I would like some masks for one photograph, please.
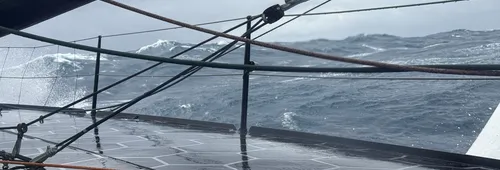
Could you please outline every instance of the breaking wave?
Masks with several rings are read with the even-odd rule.
[[[404,77],[419,76],[439,76],[421,73],[346,74],[342,73],[324,73],[322,74],[287,74],[291,75],[314,75],[320,78],[289,77],[251,76],[249,102],[249,124],[277,128],[281,128],[386,142],[396,144],[457,152],[465,152],[482,128],[500,100],[497,92],[499,81],[422,81],[346,80],[324,79],[320,77],[353,76],[400,76]],[[498,64],[500,60],[500,31],[481,31],[455,30],[421,37],[401,37],[384,34],[361,34],[341,40],[332,40],[320,39],[297,42],[274,42],[279,44],[301,49],[342,56],[399,64]],[[37,54],[28,61],[29,51],[10,55],[0,81],[0,102],[61,106],[92,91],[93,77],[95,55],[75,53],[49,53]],[[241,110],[241,76],[224,77],[192,77],[164,92],[158,94],[142,101],[127,110],[127,112],[231,123],[238,124]],[[169,77],[147,77],[173,75],[188,67],[178,65],[165,64],[146,73],[146,77],[137,77],[99,95],[100,105],[109,105],[129,100],[165,81]],[[272,65],[318,67],[340,67],[353,65],[310,58],[258,47],[253,47],[251,52],[253,61],[261,65]],[[124,75],[128,75],[150,66],[153,62],[104,55],[101,62],[100,88],[119,80]],[[160,40],[156,42],[131,51],[137,53],[168,57],[195,45],[169,40]],[[223,47],[228,42],[218,42],[201,46],[178,58],[197,60]],[[239,49],[216,61],[227,63],[243,63],[243,49]],[[242,72],[236,71],[204,68],[201,74],[233,74]],[[56,80],[52,78],[36,79],[15,79],[6,77],[22,76],[24,71],[25,77],[34,76],[66,76]],[[76,107],[88,107],[90,101],[86,101]],[[0,51],[0,61],[4,61],[5,51]]]

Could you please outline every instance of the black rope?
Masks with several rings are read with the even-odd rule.
[[[153,169],[136,163],[122,159],[117,158],[112,156],[107,155],[103,155],[101,154],[102,156],[108,158],[118,161],[126,163],[132,165],[136,166],[139,168],[151,170],[153,170]],[[34,139],[36,139],[49,144],[57,144],[56,142],[46,139],[39,137],[34,136],[26,134],[24,136]],[[70,149],[82,151],[88,154],[100,154],[100,153],[96,152],[92,150],[88,150],[83,148],[73,146],[69,146]],[[15,135],[17,134],[15,132],[7,131],[4,132],[9,133]],[[31,160],[31,158],[25,157],[27,158],[22,158],[25,160]]]
[[[61,142],[56,145],[58,148],[57,152],[61,151],[86,133],[96,127],[118,114],[120,113],[131,106],[135,104],[143,99],[153,95],[159,90],[168,85],[177,79],[183,76],[196,69],[198,67],[194,66],[192,66],[187,69],[183,71],[176,76],[159,85],[151,90],[133,99],[126,104],[115,111],[111,114],[107,116],[95,123],[94,123],[83,130],[77,134],[74,135]],[[237,42],[237,41],[232,43],[225,46],[225,48],[221,48],[216,52],[202,59],[202,61],[206,61],[209,60],[218,54],[220,54],[223,50],[227,50],[228,49]],[[251,32],[255,30],[250,30],[245,33],[242,37],[246,36],[246,35],[251,33]],[[262,27],[262,26],[266,24],[264,22],[261,26],[257,26],[256,29],[258,29]]]
[[[215,52],[210,55],[201,61],[205,60],[211,62],[225,55],[227,53],[225,53],[230,47],[234,46],[237,42],[238,41],[234,41]],[[197,67],[192,69],[191,69],[181,78],[170,84],[169,85],[162,88],[152,94],[153,95],[165,90],[179,83],[185,79],[192,76],[195,73],[203,68],[204,67]],[[266,24],[258,25],[264,20],[260,19],[254,26],[253,25],[250,32],[254,32],[262,27]],[[179,75],[173,76],[175,77],[181,75],[182,73],[177,74]],[[122,103],[122,104],[126,104],[130,102],[131,101],[127,102]],[[234,75],[242,75],[240,74],[231,74]],[[116,108],[112,110],[114,111],[119,108]],[[243,34],[246,36],[247,33]],[[176,80],[173,77],[172,79]]]
[[[51,116],[60,111],[68,108],[74,105],[75,104],[87,99],[93,96],[93,95],[98,94],[108,89],[124,82],[151,69],[162,64],[162,62],[153,65],[140,71],[125,78],[105,87],[99,90],[69,104],[53,111],[36,119],[32,121],[27,124],[28,126],[33,124],[39,121]],[[171,58],[172,59],[181,55],[208,42],[212,40],[217,38],[219,36],[214,36],[202,42],[183,51],[169,58]],[[236,26],[225,31],[226,33],[231,31],[241,26],[246,24],[248,21],[246,21]],[[6,127],[4,128],[10,129],[13,127]]]
[[[7,127],[0,127],[0,130],[4,130],[15,129],[18,127],[14,126],[9,126]]]
[[[169,85],[164,87],[153,93],[154,94],[156,94],[169,88],[177,84],[185,79],[189,77],[195,73],[203,68],[204,67],[195,67],[192,71],[188,73],[183,77],[175,82]],[[217,55],[212,58],[206,60],[209,62],[211,62],[225,55],[226,54],[225,52],[231,47],[235,45],[238,41],[234,41],[227,45],[218,52]],[[263,24],[259,26],[256,26],[263,20],[261,20],[255,24],[250,30],[252,30],[249,32],[254,32],[259,29],[263,27],[266,24]],[[244,36],[246,36],[245,34]]]
[[[179,83],[185,79],[189,77],[195,73],[203,68],[204,67],[199,67],[193,66],[191,70],[190,71],[186,73],[186,75],[174,82],[164,87],[153,93],[153,95],[165,90]],[[224,55],[222,54],[232,46],[237,42],[232,42],[223,48],[218,52],[216,57],[213,57],[213,59],[206,59],[210,62],[211,62],[216,59]]]
[[[170,63],[182,65],[210,67],[215,68],[233,69],[240,70],[270,71],[289,72],[360,72],[359,68],[352,69],[337,68],[325,67],[316,67],[312,68],[306,67],[273,66],[250,65],[234,64],[219,63],[177,59],[160,57],[145,55],[134,53],[123,52],[101,48],[101,49],[84,45],[74,44],[62,41],[36,35],[0,26],[0,30],[13,34],[37,40],[61,45],[62,46],[84,50],[94,52],[100,52],[106,54],[138,59],[161,62],[166,63]],[[404,70],[385,68],[379,68],[388,71],[402,71]],[[378,68],[376,67],[365,67],[368,68]],[[481,70],[481,67],[476,69]]]
[[[470,75],[493,76],[500,76],[500,71],[467,71],[463,70],[441,69],[414,67],[368,60],[345,57],[321,53],[294,48],[276,44],[253,40],[220,32],[205,28],[195,26],[191,24],[166,17],[162,16],[113,0],[100,0],[102,1],[123,9],[169,23],[212,35],[218,35],[222,37],[240,41],[241,42],[250,43],[254,45],[291,53],[295,54],[299,54],[310,57],[345,63],[364,65],[371,66],[402,70],[441,74]],[[284,13],[279,6],[280,5],[275,5],[264,11],[263,17],[267,23],[272,23],[282,17]],[[264,15],[266,12],[270,14],[269,17],[265,16]],[[273,12],[273,10],[281,10]]]
[[[300,14],[293,14],[285,15],[286,17],[297,16],[301,15],[304,16],[326,15],[333,14],[351,13],[358,12],[372,11],[379,10],[391,9],[400,8],[415,7],[419,6],[423,6],[439,4],[451,3],[455,2],[466,1],[470,1],[468,0],[442,0],[444,1],[439,1],[423,3],[419,3],[402,5],[389,6],[370,8],[359,9],[349,10],[338,11],[326,12],[321,12],[305,14],[306,15]]]
[[[187,69],[185,75],[182,72],[174,76],[169,80],[176,81],[164,87],[153,93],[152,95],[156,94],[169,88],[177,84],[187,78],[191,76],[198,71],[204,67],[196,67],[192,67]],[[211,62],[225,55],[225,53],[230,47],[234,46],[237,42],[238,41],[234,41],[232,42],[213,53],[204,59],[201,60],[203,61],[207,61]],[[250,29],[252,33],[253,32],[259,29],[265,25],[265,24],[258,26],[257,25],[261,23],[263,20],[261,19]],[[183,77],[177,80],[178,76],[181,76],[184,75]],[[122,103],[123,104],[128,104],[130,101]],[[116,108],[112,110],[114,111],[120,108]],[[235,75],[242,75],[240,74],[232,74]]]
[[[76,75],[71,75],[69,76],[38,76],[24,77],[24,79],[47,79],[66,78],[70,78],[77,77]],[[232,73],[234,74],[206,74],[194,75],[191,77],[218,77],[231,76],[242,75],[240,74]],[[147,78],[166,77],[172,77],[175,75],[138,75],[137,78]],[[99,76],[119,77],[125,77],[130,75],[120,74],[99,74]],[[17,76],[0,76],[0,78],[7,79],[20,79],[23,77]],[[88,74],[90,75],[78,75],[78,77],[87,77],[94,76],[93,74]]]
[[[349,13],[360,12],[380,10],[412,7],[432,5],[450,3],[455,2],[466,1],[470,0],[443,0],[445,1],[440,1],[424,3],[420,3],[400,5],[390,6],[379,7],[359,9],[349,10],[336,11],[326,12],[322,12],[303,14],[292,14],[284,15],[284,17],[308,16],[324,15],[337,14]],[[172,27],[156,29],[147,30],[130,32],[114,34],[104,35],[101,37],[103,38],[115,37],[122,36],[140,34],[147,33],[179,29],[183,28],[185,27],[175,26],[177,27]],[[238,18],[228,19],[209,22],[194,24],[192,25],[198,26],[209,25],[229,22],[243,20],[247,17],[240,17]],[[71,42],[78,42],[96,39],[99,37],[96,36],[74,40]],[[36,48],[40,48],[54,46],[53,44],[47,44],[49,45],[33,46]],[[32,47],[0,47],[1,48],[34,48]]]
[[[231,73],[229,74],[205,74],[193,75],[190,77],[218,77],[235,76],[241,76],[242,74],[235,73]],[[144,76],[135,76],[138,77],[150,78],[163,77],[173,77],[176,75],[152,75],[148,76],[146,75]],[[128,76],[126,75],[112,74],[106,75],[100,74],[100,76],[110,76],[114,77],[119,76]]]

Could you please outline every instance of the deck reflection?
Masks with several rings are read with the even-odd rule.
[[[166,170],[171,169],[215,169],[236,170],[264,169],[268,170],[279,169],[298,169],[302,170],[331,169],[473,169],[492,169],[479,166],[424,157],[377,150],[371,148],[352,146],[348,143],[334,144],[325,144],[325,142],[311,142],[306,138],[292,140],[287,138],[274,136],[261,137],[251,136],[242,136],[229,129],[194,128],[190,126],[168,126],[138,121],[120,120],[114,119],[101,125],[99,131],[102,155],[99,154],[99,150],[96,146],[94,134],[88,133],[72,145],[74,149],[68,148],[45,162],[50,163],[56,163],[122,169],[139,169],[138,165],[152,169]],[[41,124],[37,124],[29,129],[26,135],[35,138],[27,138],[22,144],[21,154],[31,157],[41,154],[39,150],[46,147],[49,143],[38,139],[45,139],[54,142],[59,142],[74,134],[91,123],[91,118],[57,114]],[[4,110],[0,119],[1,126],[15,125],[21,120],[28,121],[40,116],[44,112],[28,111],[22,111],[12,110],[8,111]],[[16,136],[7,132],[0,132],[0,150],[11,151]]]

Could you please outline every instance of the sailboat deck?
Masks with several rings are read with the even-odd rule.
[[[298,169],[302,170],[317,169],[347,169],[351,170],[362,169],[403,169],[407,170],[426,169],[492,169],[488,168],[456,162],[403,154],[369,148],[336,143],[315,142],[268,135],[264,137],[249,136],[243,139],[233,129],[213,128],[195,128],[191,126],[167,126],[163,124],[132,120],[114,119],[105,123],[99,127],[103,155],[98,154],[92,130],[73,144],[73,148],[67,148],[45,162],[50,163],[120,169],[139,169],[135,164],[159,170],[168,169],[182,170],[187,169],[212,169],[216,170],[239,169]],[[46,142],[59,142],[74,134],[91,123],[91,119],[86,116],[81,117],[62,114],[56,114],[48,119],[42,124],[38,124],[30,127],[26,135],[31,137],[26,137],[22,144],[21,154],[31,157],[38,155],[50,144]],[[40,116],[45,112],[22,110],[4,110],[0,119],[0,126],[16,125],[20,120],[27,122]],[[16,138],[13,133],[2,131],[0,137],[0,150],[11,151]]]

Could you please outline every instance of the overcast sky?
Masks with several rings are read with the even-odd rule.
[[[401,36],[419,36],[457,29],[486,30],[500,29],[500,0],[470,0],[470,1],[419,7],[386,10],[335,15],[313,16],[300,18],[259,40],[266,41],[297,41],[321,38],[332,39],[339,39],[363,33],[384,33]],[[92,36],[170,27],[173,25],[118,8],[100,1],[97,1],[24,30],[28,32],[68,41]],[[198,23],[245,16],[249,14],[259,14],[267,7],[277,3],[281,4],[283,0],[119,0],[119,1],[160,15],[190,23]],[[108,48],[125,49],[135,48],[152,43],[160,39],[173,40],[185,42],[196,42],[208,37],[208,35],[189,30],[168,31],[105,39],[103,45]],[[413,3],[430,2],[432,0],[334,0],[313,12],[333,11]],[[0,46],[11,45],[31,45],[34,41],[27,41],[15,36],[8,36],[0,39]],[[291,10],[286,13],[300,13],[324,1],[325,0],[311,0]],[[220,31],[242,21],[208,26],[208,28]],[[267,26],[268,29],[279,23]],[[87,42],[92,45],[96,42]],[[282,18],[283,21],[290,18]]]

